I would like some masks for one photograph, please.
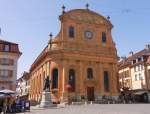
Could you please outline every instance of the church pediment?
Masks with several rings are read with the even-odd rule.
[[[62,20],[62,17],[65,21],[67,18],[67,20],[69,19],[74,20],[80,22],[92,24],[103,25],[107,25],[112,27],[112,25],[109,20],[108,20],[104,17],[90,10],[80,9],[75,9],[77,10],[72,10],[68,12],[67,12],[60,17]]]

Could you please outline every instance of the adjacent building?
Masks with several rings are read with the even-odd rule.
[[[17,94],[20,98],[28,99],[29,95],[30,85],[29,81],[30,83],[29,78],[30,80],[30,74],[28,72],[24,72],[21,77],[17,80],[17,86],[16,90]]]
[[[21,55],[21,52],[19,50],[18,44],[10,42],[0,39],[0,90],[5,89],[16,90],[16,86],[17,72],[17,66],[18,60]]]
[[[126,58],[125,58],[118,63],[119,71],[119,76],[120,90],[123,90],[125,88],[129,90],[131,90],[136,93],[138,92],[138,93],[140,92],[141,94],[150,91],[150,44],[146,45],[145,49],[142,50],[136,53],[131,52],[129,56]]]
[[[56,100],[60,101],[62,99],[66,99],[68,96],[72,98],[85,98],[90,101],[92,101],[102,97],[103,95],[116,97],[118,95],[117,84],[117,71],[118,73],[117,64],[117,53],[114,41],[113,42],[111,31],[113,27],[108,17],[106,18],[99,14],[88,9],[75,9],[67,12],[63,10],[62,14],[59,18],[61,23],[61,27],[60,31],[56,37],[52,38],[52,35],[50,35],[51,38],[48,44],[45,48],[37,58],[32,65],[30,69],[30,91],[29,96],[30,100],[40,101],[43,89],[44,81],[45,77],[49,75],[51,82],[51,92],[52,100]]]

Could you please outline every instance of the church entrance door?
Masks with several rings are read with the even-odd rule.
[[[87,97],[88,101],[94,101],[95,100],[94,91],[94,87],[87,87]]]

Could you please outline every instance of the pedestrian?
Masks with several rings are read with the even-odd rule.
[[[10,97],[8,99],[8,104],[7,104],[8,106],[8,110],[11,114],[12,112],[12,107],[13,99],[14,98]]]
[[[7,110],[7,98],[5,98],[3,104],[3,114],[6,114]]]
[[[12,113],[16,113],[17,109],[16,111],[16,101],[14,99],[11,107],[12,111]]]
[[[0,114],[2,113],[3,109],[3,104],[4,100],[2,99],[0,99]]]
[[[25,100],[23,99],[22,98],[21,103],[22,110],[24,113],[25,109]]]

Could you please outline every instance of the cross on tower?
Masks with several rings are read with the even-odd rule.
[[[65,13],[65,8],[66,8],[63,4],[62,9],[62,13]]]
[[[49,35],[51,40],[53,36],[51,32]]]
[[[107,16],[107,19],[110,20],[110,16]]]
[[[89,4],[87,2],[86,7],[87,11],[89,8]]]
[[[49,42],[50,46],[50,50],[51,49],[52,43],[52,37],[53,37],[52,33],[49,34],[50,38]]]

